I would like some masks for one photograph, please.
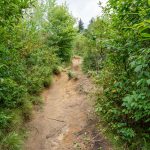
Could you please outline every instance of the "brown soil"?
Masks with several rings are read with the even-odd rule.
[[[42,96],[44,99],[44,105],[42,109],[34,112],[33,119],[27,125],[28,131],[29,129],[29,134],[28,138],[25,143],[24,150],[97,150],[100,148],[104,150],[110,150],[110,147],[107,141],[99,135],[95,128],[96,124],[92,118],[94,118],[92,113],[93,103],[88,98],[88,93],[95,90],[90,81],[86,76],[82,74],[80,67],[81,59],[76,56],[73,60],[72,70],[77,74],[78,80],[68,80],[68,76],[65,71],[59,76],[55,77],[55,80],[51,88],[43,92]]]

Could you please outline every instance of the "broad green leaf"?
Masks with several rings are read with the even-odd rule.
[[[135,68],[135,72],[140,72],[142,69],[142,65],[140,65]]]
[[[133,67],[134,69],[135,64],[136,66],[136,61],[132,61],[130,64],[132,69]]]
[[[150,38],[150,34],[148,33],[141,33],[141,36],[145,38]]]
[[[150,78],[148,81],[147,79],[147,84],[150,85]]]
[[[150,0],[148,0],[148,4],[150,7]]]

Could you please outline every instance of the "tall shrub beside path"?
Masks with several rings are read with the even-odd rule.
[[[30,0],[13,0],[9,1],[5,0],[1,0],[0,3],[0,72],[0,149],[5,150],[20,150],[22,143],[24,134],[24,130],[22,130],[23,124],[24,121],[30,119],[33,104],[37,104],[40,102],[38,97],[43,88],[47,87],[51,84],[53,72],[56,70],[61,61],[68,62],[70,61],[72,52],[71,50],[73,38],[75,32],[73,27],[74,23],[74,19],[72,17],[68,12],[67,6],[57,6],[53,7],[53,1],[49,1],[45,4],[37,2],[33,2]],[[50,16],[49,14],[49,9],[54,9]],[[47,5],[48,2],[51,5]],[[53,29],[55,26],[55,30]]]
[[[94,24],[92,28],[89,25],[88,31],[91,35],[90,34],[86,35],[89,39],[93,39],[95,41],[103,41],[98,44],[101,48],[105,57],[103,58],[99,65],[99,69],[97,69],[97,64],[96,58],[100,53],[99,49],[95,46],[96,51],[87,51],[86,56],[85,54],[84,64],[86,71],[94,70],[94,72],[96,68],[96,81],[98,85],[102,85],[104,89],[104,96],[100,95],[98,97],[96,109],[99,114],[103,114],[104,120],[108,122],[109,127],[115,132],[117,136],[120,136],[122,140],[126,141],[126,142],[130,149],[138,149],[136,148],[144,149],[148,148],[150,137],[150,46],[150,4],[148,0],[132,1],[128,0],[126,1],[122,0],[118,1],[114,0],[109,0],[106,7],[104,9],[104,15],[100,18],[101,22],[95,21],[91,23]],[[105,25],[105,29],[102,37],[100,36],[102,32],[102,25],[99,24],[103,21],[108,22]],[[94,30],[94,25],[96,26],[97,22],[100,26],[97,30]],[[91,55],[93,57],[91,60]]]

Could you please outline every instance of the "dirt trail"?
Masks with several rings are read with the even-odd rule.
[[[92,113],[92,103],[88,100],[86,92],[87,93],[93,89],[90,88],[93,88],[88,78],[83,75],[80,69],[81,59],[77,58],[74,58],[72,68],[78,75],[79,80],[76,81],[72,80],[68,80],[67,72],[63,72],[60,76],[56,77],[54,83],[51,88],[45,91],[42,95],[45,101],[43,109],[35,112],[34,117],[31,122],[27,124],[30,133],[28,138],[25,143],[24,150],[79,150],[77,149],[86,150],[97,150],[100,145],[98,143],[97,147],[94,142],[90,142],[94,135],[96,137],[95,133],[93,132],[92,121],[90,121],[90,116]],[[102,148],[108,150],[104,140],[101,140]]]

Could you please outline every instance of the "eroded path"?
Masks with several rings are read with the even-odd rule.
[[[80,69],[81,59],[74,57],[72,69],[77,73],[79,79],[76,81],[72,80],[68,80],[68,76],[66,72],[63,72],[60,76],[56,77],[54,83],[51,88],[50,88],[43,93],[43,97],[45,101],[43,109],[35,112],[34,117],[31,122],[28,123],[28,128],[30,132],[29,136],[25,144],[24,150],[74,150],[78,149],[85,150],[96,150],[95,144],[90,142],[94,135],[92,135],[93,133],[90,121],[90,117],[92,113],[92,104],[87,97],[87,93],[92,90],[91,84],[88,78],[83,75]],[[105,144],[104,147],[105,150]]]

